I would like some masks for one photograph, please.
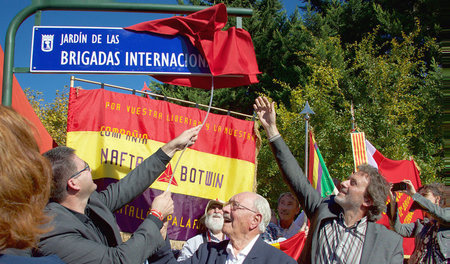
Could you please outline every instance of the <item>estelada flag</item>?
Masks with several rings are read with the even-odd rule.
[[[204,125],[195,144],[186,149],[175,171],[180,152],[175,154],[166,169],[144,193],[116,212],[115,216],[122,231],[134,232],[148,214],[153,198],[166,190],[169,182],[172,184],[170,188],[174,202],[174,214],[168,217],[168,235],[170,239],[185,240],[197,234],[199,225],[199,218],[204,214],[206,205],[211,198],[226,201],[237,193],[254,190],[256,166],[256,137],[253,121],[242,120],[229,116],[210,113],[208,119]],[[206,116],[206,112],[196,108],[184,107],[166,101],[149,99],[134,95],[117,93],[102,89],[90,90],[79,90],[71,87],[69,100],[67,138],[67,145],[75,149],[78,156],[90,164],[93,177],[100,191],[109,184],[121,179],[128,173],[167,142],[179,135],[185,130],[201,124]],[[172,171],[174,176],[171,182]]]
[[[411,180],[416,190],[421,186],[421,182],[418,170],[412,160],[392,160],[385,157],[366,139],[364,139],[365,150],[368,164],[376,167],[389,183],[395,183],[407,179]],[[403,223],[411,223],[419,219],[423,218],[422,212],[420,210],[410,211],[410,208],[413,202],[412,198],[405,194],[397,192],[398,211],[400,220]],[[403,238],[403,247],[405,256],[411,255],[414,249],[414,238]],[[388,216],[384,212],[381,219],[377,223],[385,225],[388,228],[390,228]],[[360,155],[365,155],[360,153],[358,154],[354,154],[354,157]],[[359,149],[360,151],[363,149],[354,147],[353,149]],[[362,145],[361,141],[359,144]]]
[[[296,260],[299,258],[305,243],[306,239],[306,235],[304,231],[298,233],[290,238],[284,241],[271,244],[273,246],[281,250]]]
[[[258,83],[256,75],[261,73],[258,68],[253,44],[249,33],[243,29],[232,27],[225,31],[220,30],[226,25],[227,19],[227,15],[226,6],[222,3],[186,16],[176,16],[169,18],[150,21],[141,23],[126,28],[124,29],[140,32],[149,32],[172,36],[175,35],[181,35],[187,37],[190,41],[201,53],[206,59],[212,75],[217,77],[214,78],[214,88],[220,88],[235,87]],[[211,76],[196,76],[192,75],[188,76],[174,75],[155,75],[153,77],[163,82],[176,85],[186,86],[206,89],[210,89],[212,80]]]

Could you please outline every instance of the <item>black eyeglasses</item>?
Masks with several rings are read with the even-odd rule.
[[[83,172],[87,170],[90,171],[90,169],[89,165],[85,162],[85,167],[81,170],[77,172],[68,178],[71,179],[78,176]]]
[[[231,200],[227,202],[223,207],[225,207],[229,205],[231,209],[232,210],[234,211],[239,209],[243,209],[248,210],[254,213],[259,214],[259,213],[247,207],[242,205],[239,203],[235,201],[231,201]]]

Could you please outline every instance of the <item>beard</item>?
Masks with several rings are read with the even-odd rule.
[[[223,215],[219,213],[214,213],[210,215],[207,215],[205,220],[205,224],[207,228],[214,232],[221,231],[223,226],[224,220]]]

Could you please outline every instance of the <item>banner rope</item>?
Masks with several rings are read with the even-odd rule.
[[[200,127],[199,133],[200,132],[206,122],[207,119],[211,109],[214,91],[214,76],[210,76],[212,77],[211,92],[211,94],[209,103],[207,113]],[[173,170],[172,169],[172,174],[169,181],[166,191],[169,191],[170,189],[171,183],[174,177],[175,172],[180,160],[188,146],[189,142],[187,142],[181,153]]]

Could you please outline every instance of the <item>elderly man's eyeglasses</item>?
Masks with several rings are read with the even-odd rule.
[[[231,201],[231,200],[227,202],[224,206],[225,207],[229,205],[231,209],[232,210],[234,211],[239,209],[243,209],[248,210],[254,213],[259,214],[259,213],[254,210],[251,209],[247,207],[242,205],[239,203],[235,201]]]
[[[85,162],[85,167],[81,170],[77,172],[71,176],[70,177],[69,179],[71,179],[78,176],[83,172],[86,171],[90,171],[90,169],[89,165]]]

